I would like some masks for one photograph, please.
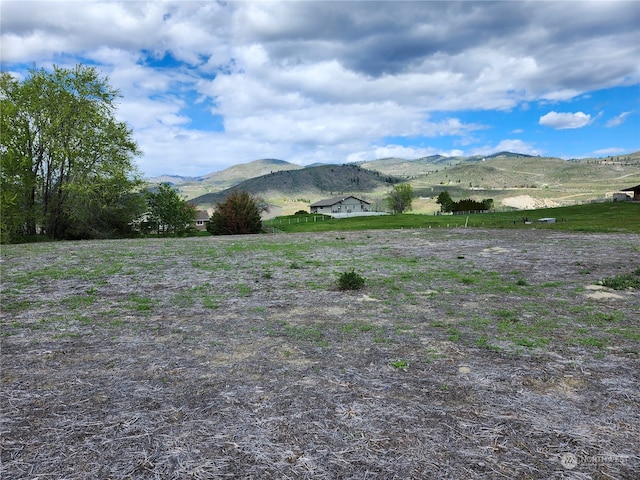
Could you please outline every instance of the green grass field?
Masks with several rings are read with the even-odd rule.
[[[585,231],[605,233],[612,232],[640,233],[640,204],[629,202],[607,202],[545,209],[505,212],[495,212],[465,215],[439,215],[409,214],[335,219],[321,215],[296,215],[279,217],[265,222],[265,226],[288,232],[351,231],[372,229],[435,228],[467,227],[486,228],[541,228],[565,231]],[[539,218],[556,218],[556,223],[538,223]],[[525,223],[524,219],[529,220],[530,224]]]

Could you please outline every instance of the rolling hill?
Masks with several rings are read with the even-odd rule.
[[[279,171],[246,180],[227,189],[202,195],[188,201],[196,205],[210,206],[224,199],[232,189],[245,190],[268,201],[275,198],[283,198],[290,200],[303,199],[310,202],[320,198],[329,197],[345,193],[351,194],[357,192],[360,196],[373,195],[380,195],[390,189],[390,185],[398,183],[400,179],[351,164],[344,165],[327,165]]]
[[[547,157],[537,157],[511,152],[499,152],[489,156],[457,157],[432,156],[415,159],[388,158],[348,165],[320,165],[303,167],[280,160],[266,159],[238,165],[186,182],[184,177],[176,177],[181,183],[174,182],[176,189],[192,203],[208,208],[224,198],[231,188],[243,189],[261,197],[285,214],[308,208],[309,203],[343,193],[350,193],[382,206],[393,182],[403,181],[410,183],[417,195],[414,204],[414,212],[426,213],[439,210],[434,198],[442,191],[447,190],[455,200],[466,198],[481,199],[492,198],[497,208],[526,208],[559,206],[606,198],[620,189],[640,184],[640,152],[618,156],[569,160]]]
[[[486,158],[480,161],[465,162],[417,177],[409,180],[418,195],[426,199],[433,198],[443,190],[448,190],[454,198],[472,198],[478,200],[485,198],[493,198],[498,207],[528,208],[551,207],[604,199],[623,188],[640,184],[640,152],[628,155],[603,159],[584,159],[568,161],[556,158],[523,156],[517,157],[499,155]],[[436,208],[431,202],[430,207]]]
[[[278,159],[261,159],[246,163],[234,165],[226,169],[217,172],[213,172],[199,177],[186,177],[167,175],[147,179],[147,182],[153,184],[158,183],[167,182],[173,185],[177,191],[188,199],[195,198],[207,193],[213,193],[223,191],[246,180],[275,172],[302,169],[304,167]]]

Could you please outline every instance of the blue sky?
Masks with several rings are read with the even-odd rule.
[[[276,2],[156,1],[1,1],[1,69],[23,77],[31,67],[71,66],[82,63],[96,66],[122,94],[117,116],[130,125],[144,154],[136,162],[147,177],[162,174],[197,176],[261,158],[276,158],[304,165],[318,162],[341,163],[396,156],[410,159],[430,155],[486,155],[503,150],[565,158],[618,155],[640,150],[640,1],[439,2],[297,1]]]

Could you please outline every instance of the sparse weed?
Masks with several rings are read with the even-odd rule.
[[[209,296],[207,296],[202,299],[202,304],[204,308],[211,309],[217,309],[220,307],[220,303],[218,301],[217,297]]]
[[[607,344],[606,340],[600,339],[601,338],[589,337],[584,337],[586,338],[581,338],[577,340],[577,343],[581,345],[586,346],[601,348],[604,348]]]
[[[480,348],[481,348],[494,351],[500,351],[500,347],[499,347],[495,345],[491,344],[488,337],[483,335],[478,338],[475,343]]]
[[[238,294],[243,297],[247,297],[251,295],[252,291],[251,287],[248,285],[244,283],[238,283],[236,287],[238,291]]]
[[[391,361],[390,360],[389,365],[395,368],[406,372],[409,366],[409,362],[405,360],[400,359],[398,360]]]
[[[447,330],[448,337],[450,341],[455,342],[460,340],[462,333],[460,330],[454,327],[449,327]]]
[[[357,322],[351,322],[344,325],[340,329],[342,333],[349,334],[354,334],[358,332],[366,333],[374,329],[374,326],[363,322],[355,321]]]
[[[142,297],[135,295],[131,295],[128,300],[131,302],[134,309],[139,312],[147,312],[151,311],[153,302],[151,298],[146,297]]]
[[[495,316],[503,320],[507,320],[511,322],[518,322],[518,313],[508,309],[501,309],[494,312]]]
[[[630,288],[636,289],[640,289],[640,267],[637,267],[636,269],[629,273],[606,278],[602,281],[602,285],[615,290],[624,290]]]

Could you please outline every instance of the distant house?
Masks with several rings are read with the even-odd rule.
[[[196,230],[204,231],[208,222],[210,221],[210,216],[207,211],[200,210],[196,210],[195,218],[194,223]]]
[[[371,203],[353,196],[340,196],[322,200],[319,201],[310,205],[310,212],[314,213],[331,215],[332,214],[344,214],[365,212],[369,212],[371,207]]]
[[[640,185],[637,185],[637,186],[624,189],[620,190],[623,192],[632,192],[633,194],[633,201],[640,201]]]

